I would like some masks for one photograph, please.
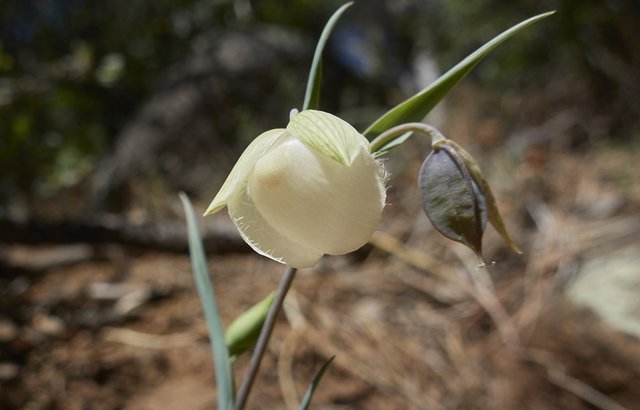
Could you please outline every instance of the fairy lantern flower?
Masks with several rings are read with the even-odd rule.
[[[215,213],[227,206],[231,218],[245,241],[258,253],[296,268],[311,267],[325,254],[342,255],[358,249],[368,241],[379,223],[386,197],[383,166],[370,153],[368,141],[348,123],[329,113],[312,110],[307,110],[294,115],[285,129],[274,129],[261,134],[246,148],[207,210],[205,216]]]

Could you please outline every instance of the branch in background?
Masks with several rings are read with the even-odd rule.
[[[156,250],[170,252],[188,252],[188,247],[185,239],[186,231],[183,221],[163,221],[141,224],[130,224],[123,218],[104,215],[93,218],[81,219],[67,219],[59,221],[47,221],[35,219],[21,220],[16,219],[0,218],[0,243],[37,245],[82,243],[91,244],[115,244],[148,250]],[[208,228],[203,233],[203,243],[209,254],[245,253],[251,250],[234,230],[212,229]]]

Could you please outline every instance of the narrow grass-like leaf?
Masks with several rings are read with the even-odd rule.
[[[195,282],[208,326],[210,341],[213,354],[215,374],[216,376],[218,409],[229,410],[233,408],[234,398],[233,375],[231,369],[227,347],[225,342],[222,322],[218,310],[213,287],[210,279],[204,251],[195,216],[192,206],[188,198],[184,193],[180,193],[180,198],[184,207],[187,224],[190,254]]]
[[[532,17],[514,26],[495,37],[463,60],[431,84],[417,94],[389,110],[367,128],[363,135],[370,141],[383,132],[392,127],[407,122],[421,121],[454,86],[461,80],[493,49],[512,36],[534,23],[554,13],[553,11]]]
[[[320,369],[315,376],[312,381],[306,393],[301,402],[299,409],[304,410],[308,409],[310,403],[314,392],[318,385],[322,377],[336,356],[332,356]]]
[[[238,356],[254,346],[257,340],[275,296],[275,292],[271,292],[267,297],[241,314],[228,325],[225,331],[225,339],[229,354],[233,358]]]
[[[319,109],[320,105],[320,97],[322,78],[322,58],[319,59],[317,70],[314,79],[313,87],[308,102],[305,94],[305,101],[303,105],[303,110],[308,109]]]
[[[322,32],[316,47],[309,74],[305,96],[302,110],[313,109],[318,109],[319,107],[320,90],[321,82],[321,67],[323,50],[330,35],[342,14],[353,4],[353,2],[349,2],[340,7],[331,17],[327,22]]]

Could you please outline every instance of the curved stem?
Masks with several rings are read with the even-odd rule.
[[[245,406],[254,381],[259,370],[262,359],[284,301],[286,295],[295,277],[297,269],[288,266],[280,283],[274,300],[270,308],[260,334],[253,354],[250,363],[249,368],[238,393],[235,405],[235,410],[242,410]]]
[[[431,137],[432,144],[440,140],[444,140],[445,138],[435,127],[419,122],[412,122],[399,125],[391,128],[380,135],[370,142],[370,151],[374,153],[378,152],[380,149],[397,139],[408,133],[415,132],[426,134]]]

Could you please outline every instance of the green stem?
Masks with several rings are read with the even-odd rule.
[[[289,266],[286,270],[280,283],[275,297],[263,326],[250,362],[249,368],[240,388],[235,405],[235,410],[242,410],[245,406],[254,381],[259,370],[261,362],[273,330],[287,293],[295,277],[297,269]]]
[[[379,151],[379,150],[395,140],[404,136],[405,134],[413,132],[422,133],[431,136],[432,144],[445,138],[435,127],[419,122],[412,122],[403,124],[393,127],[382,133],[370,142],[370,150],[373,154]]]

